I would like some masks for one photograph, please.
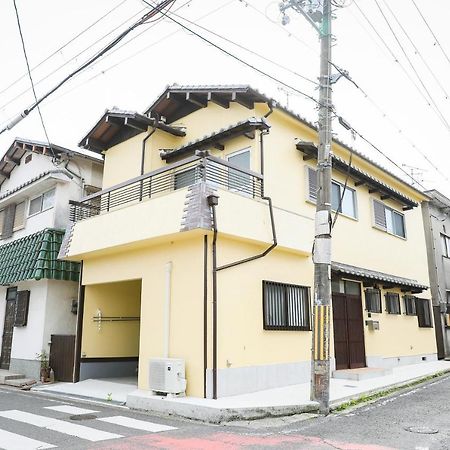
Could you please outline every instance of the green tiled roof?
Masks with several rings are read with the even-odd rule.
[[[0,246],[0,285],[5,285],[25,280],[55,279],[57,280],[78,281],[79,277],[79,262],[62,261],[57,259],[59,250],[64,236],[64,230],[52,229],[45,229],[41,231]]]

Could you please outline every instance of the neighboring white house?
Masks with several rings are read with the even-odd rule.
[[[44,350],[49,354],[57,379],[68,381],[72,380],[73,354],[75,334],[78,285],[80,267],[78,263],[57,260],[65,230],[69,224],[69,200],[77,200],[98,190],[102,186],[103,160],[97,155],[91,155],[74,151],[55,145],[16,138],[0,161],[0,332],[1,340],[0,369],[7,369],[34,378],[39,377],[40,362],[35,357]]]

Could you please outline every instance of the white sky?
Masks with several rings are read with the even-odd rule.
[[[72,80],[43,103],[41,109],[50,139],[53,143],[73,148],[107,108],[114,106],[142,112],[161,92],[167,84],[249,84],[285,103],[288,98],[290,108],[312,121],[317,119],[315,104],[293,92],[288,95],[279,85],[218,51],[167,20],[139,27],[126,38],[127,43]],[[354,0],[350,6],[337,10],[333,26],[336,42],[333,48],[333,61],[348,72],[354,80],[369,96],[370,101],[347,80],[342,78],[334,87],[334,102],[337,113],[399,164],[405,164],[423,169],[417,177],[428,188],[436,188],[450,197],[450,183],[421,156],[418,149],[446,176],[450,177],[450,132],[419,93],[405,73],[415,76],[376,6],[375,0]],[[33,72],[38,96],[43,94],[107,43],[128,25],[144,13],[145,4],[139,0],[79,0],[75,2],[51,0],[17,0],[29,60],[32,68],[116,5],[121,6]],[[177,0],[172,10],[185,17],[302,75],[316,80],[319,68],[319,47],[316,32],[297,14],[290,12],[291,22],[285,27],[280,26],[276,0]],[[450,98],[445,97],[444,90],[450,94],[450,66],[415,9],[412,0],[377,0],[384,10],[420,76],[446,120],[450,122]],[[0,48],[3,62],[0,76],[0,115],[0,126],[32,103],[33,98],[28,77],[24,77],[11,87],[7,87],[26,72],[12,1],[0,1]],[[266,72],[310,95],[317,96],[315,86],[297,76],[201,30],[196,31]],[[415,0],[446,52],[450,57],[450,35],[448,24],[450,5],[446,0]],[[0,136],[0,154],[4,153],[15,137],[45,140],[38,115],[35,111],[14,129]],[[340,138],[391,170],[397,171],[392,165],[359,138],[355,139],[334,120],[334,130]],[[386,8],[387,2],[440,83],[440,87]],[[356,4],[362,9],[398,58],[397,63],[358,11]],[[419,80],[414,82],[424,92]],[[110,31],[109,36],[95,43]]]

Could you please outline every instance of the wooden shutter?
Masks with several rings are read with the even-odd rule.
[[[311,168],[312,167],[307,167],[308,189],[308,199],[311,201],[316,202],[317,200],[317,185],[318,187],[317,178],[317,171]]]
[[[27,319],[28,315],[29,303],[30,291],[18,291],[17,293],[16,306],[16,310],[14,326],[18,327],[22,327],[27,325]]]
[[[3,209],[2,211],[1,209],[0,214],[0,236],[2,236],[3,232],[3,226],[5,214]]]
[[[23,227],[24,226],[25,218],[25,201],[22,202],[16,205],[14,221],[13,226],[13,230],[19,229]]]
[[[373,200],[374,220],[375,225],[385,230],[387,229],[386,217],[385,212],[385,208],[384,204],[376,200]]]
[[[5,207],[4,212],[4,218],[2,232],[2,238],[6,239],[7,238],[11,237],[13,233],[14,220],[15,214],[16,204],[13,203]]]

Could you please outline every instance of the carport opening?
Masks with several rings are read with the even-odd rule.
[[[88,379],[106,379],[128,384],[137,384],[139,361],[139,347],[141,296],[141,280],[128,280],[119,282],[89,285],[85,285],[85,291],[80,366],[80,381]]]

